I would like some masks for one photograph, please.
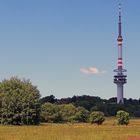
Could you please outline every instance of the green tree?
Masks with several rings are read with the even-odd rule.
[[[51,96],[47,96],[40,99],[41,104],[48,103],[46,102],[52,103],[56,103],[57,101],[57,100],[54,95],[49,95]]]
[[[7,124],[20,125],[24,124],[29,125],[33,125],[39,124],[40,112],[40,107],[39,102],[40,94],[36,86],[33,86],[30,80],[24,80],[26,79],[21,80],[16,77],[12,77],[11,79],[7,80],[3,80],[0,84],[0,97],[1,111],[0,109],[1,115],[1,124]]]
[[[95,111],[91,112],[89,120],[91,123],[95,123],[99,125],[101,125],[105,120],[104,113],[99,111]]]
[[[118,111],[116,116],[118,121],[118,124],[121,125],[128,125],[129,123],[129,113],[121,110],[119,111]]]
[[[59,113],[60,109],[59,106],[55,104],[49,103],[44,103],[41,107],[41,120],[42,122],[53,123],[57,123],[62,122],[62,118],[60,112]]]
[[[59,105],[60,111],[59,111],[62,117],[62,121],[65,122],[73,122],[75,119],[76,107],[72,104],[61,104],[63,105]]]

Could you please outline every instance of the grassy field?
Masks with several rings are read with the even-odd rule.
[[[0,140],[140,140],[140,119],[135,119],[131,120],[129,125],[127,126],[120,126],[116,125],[116,123],[114,119],[107,119],[104,124],[100,126],[88,124],[43,124],[39,126],[0,126]]]

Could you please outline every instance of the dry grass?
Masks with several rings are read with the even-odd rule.
[[[127,126],[118,126],[114,120],[115,119],[107,119],[105,123],[104,124],[100,126],[88,124],[43,124],[39,126],[0,126],[0,140],[140,140],[140,120],[137,119],[131,120],[130,124]]]

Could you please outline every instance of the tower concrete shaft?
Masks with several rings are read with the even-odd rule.
[[[117,103],[122,103],[122,104],[124,103],[123,94],[123,85],[127,82],[126,79],[127,76],[122,73],[127,72],[125,71],[127,70],[123,69],[122,54],[122,44],[123,40],[122,35],[121,18],[121,4],[119,4],[119,16],[118,31],[118,39],[117,37],[118,45],[118,68],[113,71],[118,73],[114,76],[114,83],[117,84]]]

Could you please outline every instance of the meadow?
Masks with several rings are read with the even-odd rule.
[[[130,120],[130,124],[127,126],[119,126],[117,125],[115,120],[114,119],[110,119],[108,118],[104,123],[104,124],[100,126],[89,124],[42,124],[38,126],[0,126],[0,140],[140,140],[140,119],[132,119]]]

